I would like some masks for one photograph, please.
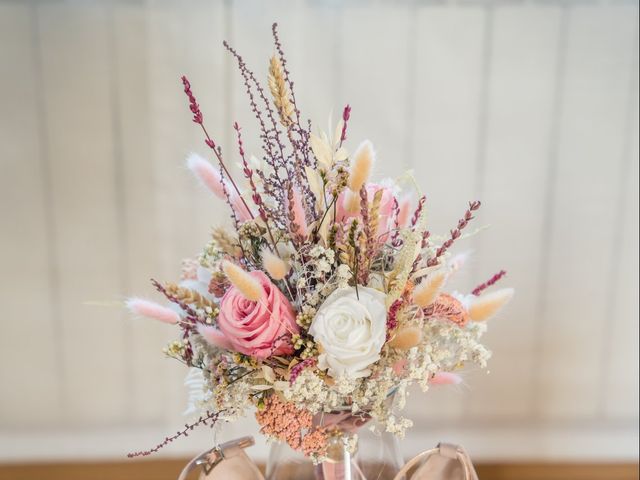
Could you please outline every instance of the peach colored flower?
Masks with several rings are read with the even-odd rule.
[[[293,350],[290,340],[291,334],[296,333],[300,330],[295,321],[296,316],[293,308],[285,296],[269,279],[261,270],[248,273],[261,284],[265,294],[261,300],[253,301],[246,299],[236,287],[232,286],[227,290],[220,303],[220,313],[218,317],[218,327],[230,343],[233,349],[243,354],[262,359],[275,355],[292,354]]]
[[[438,296],[434,302],[424,309],[425,316],[429,317],[444,318],[456,324],[461,327],[464,327],[470,319],[469,314],[460,301],[454,297],[448,294],[443,293]]]

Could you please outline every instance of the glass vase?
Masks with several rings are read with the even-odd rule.
[[[330,432],[325,460],[317,464],[300,452],[294,450],[282,441],[272,444],[267,463],[266,480],[392,480],[402,466],[402,459],[397,438],[379,428],[372,431],[375,422],[365,413],[352,414],[347,408],[341,411],[317,414],[314,418],[314,425],[328,427]]]

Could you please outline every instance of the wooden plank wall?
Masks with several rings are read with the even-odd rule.
[[[3,276],[0,298],[4,313],[0,328],[0,460],[119,455],[125,445],[156,440],[142,433],[169,431],[183,422],[182,368],[162,358],[160,349],[171,336],[170,329],[128,318],[114,305],[130,293],[150,295],[149,276],[170,280],[179,273],[179,259],[194,254],[206,241],[210,225],[225,220],[224,209],[196,185],[183,165],[189,151],[206,152],[186,107],[178,76],[189,75],[210,129],[229,152],[234,152],[231,121],[241,122],[250,150],[256,151],[255,130],[239,77],[220,43],[227,38],[263,78],[271,51],[270,24],[278,19],[303,108],[322,129],[332,111],[335,117],[346,103],[353,105],[350,145],[369,137],[375,144],[381,160],[377,174],[389,177],[411,168],[429,196],[432,230],[447,232],[472,198],[484,201],[478,224],[492,226],[458,248],[475,253],[459,286],[466,289],[504,267],[518,294],[508,313],[494,322],[486,340],[495,353],[489,372],[468,372],[465,387],[413,398],[408,408],[418,423],[414,435],[430,443],[442,431],[494,458],[637,458],[638,375],[638,3],[625,0],[424,0],[290,1],[236,0],[0,1],[0,266]]]

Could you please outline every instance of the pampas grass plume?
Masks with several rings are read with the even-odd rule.
[[[267,273],[275,280],[281,280],[286,277],[290,269],[289,264],[278,256],[265,247],[262,250],[261,254],[262,260],[262,264]]]
[[[428,277],[415,287],[412,295],[413,297],[413,302],[420,307],[424,308],[434,302],[438,295],[446,279],[444,272],[436,272]]]
[[[394,337],[389,343],[391,347],[396,348],[402,350],[408,350],[416,346],[421,341],[422,337],[422,329],[417,326],[409,326],[398,330]]]
[[[513,296],[514,292],[514,288],[507,288],[484,294],[474,299],[473,299],[468,309],[470,317],[473,321],[483,321],[487,320],[493,316],[505,305],[506,305]]]
[[[264,295],[264,290],[259,281],[254,278],[247,272],[232,262],[225,260],[222,265],[223,270],[228,279],[234,287],[236,287],[245,298],[251,301],[260,301]]]
[[[177,324],[180,320],[180,316],[176,312],[169,308],[148,300],[137,298],[131,298],[126,301],[126,307],[134,314],[157,320],[169,324]]]
[[[373,147],[370,141],[366,140],[360,144],[360,145],[355,152],[351,163],[348,181],[348,187],[354,192],[359,192],[361,188],[369,178],[375,158]]]

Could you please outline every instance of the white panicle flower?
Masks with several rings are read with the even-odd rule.
[[[386,338],[386,319],[385,294],[375,289],[359,286],[357,290],[352,287],[335,290],[321,305],[311,325],[309,332],[320,347],[322,352],[319,356],[319,368],[328,370],[329,375],[335,378],[345,376],[353,378],[367,377],[371,373],[368,367],[379,359],[381,350]]]

